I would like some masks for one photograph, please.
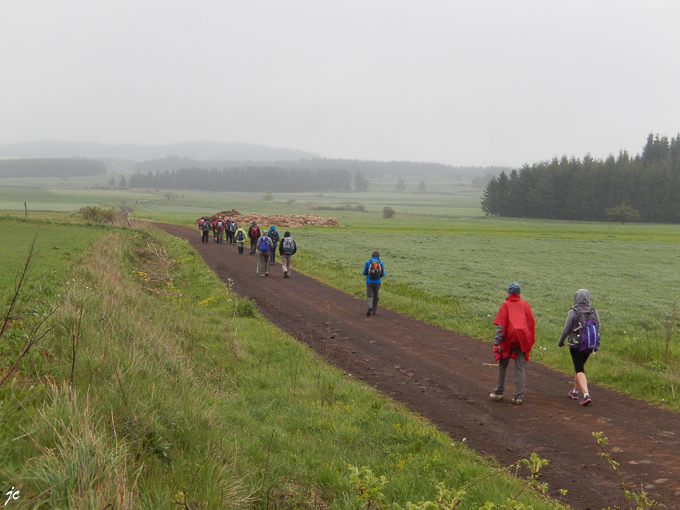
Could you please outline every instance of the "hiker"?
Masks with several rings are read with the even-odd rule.
[[[238,227],[237,223],[229,218],[227,218],[226,223],[226,234],[227,240],[230,245],[236,243],[234,237]]]
[[[280,237],[274,225],[271,225],[267,235],[272,241],[274,247],[271,254],[271,264],[273,265],[275,262],[275,255],[278,244]]]
[[[217,244],[222,244],[223,242],[223,234],[225,226],[225,223],[222,216],[219,216],[215,223],[216,239]]]
[[[297,248],[295,242],[290,235],[290,232],[286,231],[279,247],[279,253],[281,257],[281,262],[284,275],[284,278],[289,278],[290,276],[292,255],[296,254]]]
[[[367,304],[367,309],[366,316],[377,315],[377,307],[379,299],[379,291],[381,283],[381,278],[386,276],[383,263],[379,258],[379,251],[373,251],[371,259],[370,259],[365,262],[362,274],[366,276]]]
[[[216,231],[217,218],[216,218],[212,220],[211,225],[211,229],[213,233],[214,238],[213,240],[216,244],[217,240],[217,229]]]
[[[501,305],[493,322],[497,326],[494,341],[494,350],[495,358],[498,362],[497,383],[495,390],[490,394],[491,400],[498,401],[503,400],[505,377],[510,358],[515,358],[515,379],[513,403],[520,406],[523,402],[523,393],[525,373],[525,364],[528,360],[535,338],[535,321],[528,303],[520,298],[521,289],[519,283],[513,282],[508,287],[508,295],[506,299]]]
[[[238,251],[238,253],[242,255],[244,252],[244,244],[246,240],[247,236],[246,232],[244,231],[242,227],[238,227],[235,233],[235,241],[237,245]]]
[[[211,227],[210,221],[207,218],[203,217],[199,221],[198,226],[200,230],[202,235],[201,240],[203,244],[209,243],[209,234]]]
[[[274,248],[272,240],[264,233],[257,242],[258,258],[258,274],[260,271],[260,265],[264,274],[260,275],[264,277],[269,275],[269,270],[270,256]]]
[[[260,238],[260,231],[256,221],[253,221],[248,231],[248,236],[250,240],[250,255],[254,255],[256,251],[258,239]]]
[[[569,391],[568,396],[573,400],[579,400],[579,392],[583,392],[583,398],[578,405],[585,406],[591,404],[592,400],[589,394],[586,376],[584,372],[584,366],[588,358],[599,346],[599,317],[597,311],[590,306],[590,295],[588,289],[578,289],[574,297],[574,307],[569,310],[564,328],[558,342],[558,347],[564,347],[565,339],[569,337],[568,344],[575,371],[573,390]],[[591,334],[594,342],[589,345],[583,337],[588,335],[588,321],[592,324]]]

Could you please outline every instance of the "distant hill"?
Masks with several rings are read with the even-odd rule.
[[[139,161],[169,157],[186,158],[201,160],[279,161],[296,161],[302,158],[316,158],[318,154],[298,150],[277,148],[261,145],[234,142],[226,143],[203,141],[177,143],[166,145],[136,145],[132,144],[112,145],[90,142],[35,141],[22,143],[0,145],[0,158],[68,158],[77,157],[81,158],[130,160]]]
[[[0,159],[0,178],[17,177],[62,177],[66,178],[71,177],[96,175],[106,173],[106,167],[103,162],[89,159],[53,158],[33,159],[26,158],[22,159]]]
[[[454,166],[440,163],[403,161],[379,161],[331,158],[323,158],[316,154],[298,150],[277,148],[261,145],[234,142],[226,143],[199,141],[156,146],[127,144],[123,145],[112,145],[90,142],[35,141],[15,144],[0,144],[0,158],[88,158],[103,162],[108,172],[163,172],[188,168],[219,169],[258,167],[289,169],[330,170],[347,170],[354,176],[358,172],[369,178],[379,178],[383,176],[421,178],[443,177],[464,180],[469,180],[499,175],[502,171],[509,172],[511,168],[499,167]]]

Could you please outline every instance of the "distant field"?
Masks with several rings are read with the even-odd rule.
[[[304,214],[313,213],[325,216],[334,216],[341,220],[373,220],[381,217],[383,207],[388,206],[396,210],[398,215],[408,215],[415,218],[432,215],[447,216],[482,216],[480,205],[480,191],[465,187],[458,183],[450,185],[446,193],[398,193],[391,191],[332,193],[295,193],[281,194],[274,192],[274,201],[262,201],[265,190],[261,193],[221,193],[190,191],[97,189],[72,189],[64,187],[64,182],[47,183],[45,188],[8,185],[9,179],[3,179],[0,188],[0,212],[15,215],[23,215],[26,201],[29,217],[47,212],[62,213],[74,211],[86,205],[124,205],[132,207],[134,211],[131,216],[142,219],[190,224],[200,215],[234,208],[243,213],[259,212],[264,213]],[[346,204],[363,205],[367,212],[315,210],[316,206],[329,207],[339,207]]]

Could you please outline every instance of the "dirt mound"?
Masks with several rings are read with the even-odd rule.
[[[237,210],[233,209],[229,211],[222,211],[211,216],[211,221],[220,216],[224,218],[228,218],[240,225],[245,226],[250,225],[254,220],[259,225],[267,226],[274,225],[277,227],[285,227],[296,228],[308,225],[333,226],[341,225],[335,217],[325,218],[313,214],[301,215],[284,215],[280,214],[272,215],[267,215],[255,213],[246,215],[242,215]]]

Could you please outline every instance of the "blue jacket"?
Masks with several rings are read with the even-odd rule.
[[[271,234],[274,232],[276,232],[276,238],[278,238],[280,237],[274,226],[271,226],[267,234],[270,239],[272,240],[274,247],[275,248],[276,248],[278,244],[278,240],[275,240],[274,236]]]
[[[368,276],[368,271],[371,263],[376,261],[380,263],[381,271],[381,277],[386,276],[383,263],[377,257],[373,257],[366,261],[363,270],[362,274],[366,276],[366,283],[381,283],[381,278],[373,279]]]

